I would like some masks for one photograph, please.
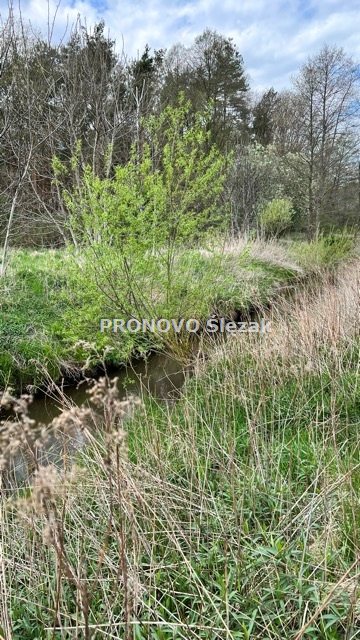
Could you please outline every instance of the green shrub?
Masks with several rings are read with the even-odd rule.
[[[320,268],[336,267],[344,260],[353,256],[355,244],[355,234],[347,230],[339,232],[333,232],[327,235],[322,235],[317,239],[310,242],[297,242],[293,244],[293,252],[300,263],[309,271],[316,271]]]
[[[292,221],[294,214],[292,203],[289,199],[284,198],[282,199],[274,199],[265,204],[259,213],[258,219],[262,235],[266,237],[275,237],[281,234],[285,229],[289,227]]]

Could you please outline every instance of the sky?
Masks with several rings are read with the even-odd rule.
[[[206,28],[215,29],[224,35],[232,37],[244,59],[245,67],[252,88],[260,91],[272,86],[278,90],[289,87],[292,77],[309,55],[315,54],[325,42],[343,47],[348,54],[360,62],[360,0],[126,0],[61,0],[59,7],[57,0],[20,0],[23,18],[31,21],[33,26],[47,34],[48,8],[50,16],[56,15],[55,39],[63,35],[67,25],[73,23],[79,13],[89,28],[103,17],[111,36],[117,39],[121,48],[123,42],[126,53],[130,56],[141,54],[147,42],[152,48],[167,48],[176,43],[188,45]],[[0,0],[0,12],[3,18],[7,13],[7,1]]]

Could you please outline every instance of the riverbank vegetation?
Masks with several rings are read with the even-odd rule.
[[[322,267],[333,268],[341,259],[352,256],[355,234],[345,229],[305,241],[276,243],[276,239],[290,226],[295,211],[289,197],[260,201],[256,226],[243,234],[231,233],[231,202],[225,197],[225,186],[233,161],[233,154],[225,154],[211,140],[207,110],[192,116],[190,103],[180,94],[177,106],[166,106],[160,114],[149,117],[143,124],[144,140],[140,150],[135,145],[128,160],[115,168],[113,175],[102,177],[81,162],[82,143],[78,143],[69,162],[53,156],[54,181],[68,218],[64,227],[72,238],[60,249],[3,251],[4,271],[1,279],[0,354],[0,386],[13,385],[18,389],[56,379],[74,377],[99,365],[118,364],[155,348],[171,350],[180,359],[186,358],[189,344],[185,333],[156,336],[125,334],[111,336],[100,333],[100,318],[144,319],[171,318],[177,321],[194,317],[202,323],[213,314],[232,316],[270,301],[276,288]]]
[[[13,486],[2,506],[2,553],[7,571],[2,576],[2,622],[12,623],[12,638],[83,637],[247,639],[309,638],[319,640],[355,638],[360,622],[358,599],[359,543],[359,379],[359,324],[358,301],[359,269],[358,261],[310,289],[300,289],[291,300],[278,302],[269,313],[273,331],[264,335],[235,335],[215,347],[208,362],[199,361],[195,375],[187,382],[176,405],[160,405],[148,397],[123,401],[117,398],[116,384],[99,381],[90,394],[92,405],[102,416],[101,422],[89,408],[72,408],[55,421],[53,427],[73,436],[74,427],[81,430],[85,445],[72,463],[65,457],[60,466],[36,468],[32,492]],[[33,465],[30,442],[46,435],[27,433],[29,464]]]
[[[218,239],[202,247],[177,250],[169,288],[165,285],[167,278],[166,265],[153,256],[133,262],[132,280],[124,283],[124,262],[112,249],[102,253],[94,268],[94,252],[58,250],[35,251],[21,250],[14,252],[7,276],[0,281],[0,386],[26,390],[27,385],[38,386],[61,378],[74,379],[83,373],[89,374],[96,366],[118,364],[155,349],[171,352],[184,362],[189,356],[189,336],[186,332],[165,334],[100,332],[100,318],[175,318],[195,318],[204,322],[213,315],[231,318],[236,310],[245,317],[249,309],[265,306],[283,289],[327,269],[332,270],[343,260],[350,259],[354,250],[354,239],[349,232],[311,242],[266,242],[244,238],[221,245]]]
[[[2,144],[0,220],[0,388],[33,389],[53,379],[76,377],[102,364],[119,364],[154,348],[170,349],[182,360],[186,355],[186,336],[110,336],[99,333],[100,318],[196,318],[203,321],[212,314],[240,313],[270,300],[276,288],[351,254],[358,212],[357,117],[358,77],[356,64],[339,48],[326,46],[300,69],[290,92],[276,93],[272,88],[256,99],[251,95],[243,60],[233,40],[207,29],[190,46],[152,52],[148,45],[140,58],[132,61],[117,53],[116,42],[106,36],[103,22],[88,31],[79,18],[67,40],[55,44],[28,31],[11,10],[0,31],[1,89],[4,100],[0,112]],[[275,247],[275,238],[286,239]],[[288,240],[300,236],[300,244]]]

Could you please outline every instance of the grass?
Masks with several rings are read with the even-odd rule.
[[[226,314],[268,301],[280,285],[295,279],[307,272],[303,253],[311,254],[311,270],[316,262],[317,245],[293,244],[286,247],[276,242],[266,244],[256,241],[251,242],[241,239],[224,247],[214,246],[183,251],[177,255],[172,275],[170,295],[167,286],[164,265],[150,256],[134,261],[132,276],[137,288],[125,281],[123,267],[119,256],[108,250],[98,258],[94,268],[94,256],[86,253],[74,254],[67,250],[28,251],[18,250],[13,252],[7,276],[0,283],[0,389],[10,385],[21,391],[28,385],[38,386],[48,380],[75,375],[84,367],[89,370],[102,362],[118,364],[128,360],[133,354],[164,347],[177,350],[173,335],[171,344],[165,345],[158,336],[122,334],[115,336],[99,333],[99,321],[101,317],[192,318],[206,319],[213,313]]]
[[[96,384],[89,400],[104,413],[99,431],[94,413],[82,407],[65,412],[52,427],[65,432],[70,440],[76,424],[87,443],[74,460],[63,458],[61,467],[37,468],[32,488],[9,484],[2,503],[1,534],[1,623],[5,637],[24,640],[39,638],[118,638],[142,640],[194,639],[219,640],[354,640],[360,632],[359,580],[360,542],[360,461],[359,426],[360,404],[359,361],[360,327],[358,309],[360,269],[358,260],[297,293],[289,300],[278,301],[269,312],[272,325],[270,334],[234,336],[216,347],[207,362],[199,360],[195,374],[187,383],[176,405],[160,405],[150,398],[117,400],[115,386],[103,380]],[[3,451],[6,456],[16,436],[26,443],[30,464],[34,465],[34,440],[42,434],[26,431],[26,410],[7,442],[3,431]]]

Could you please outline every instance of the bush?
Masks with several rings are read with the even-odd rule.
[[[308,271],[317,271],[322,268],[336,268],[340,263],[349,258],[353,257],[355,248],[356,238],[355,234],[347,229],[326,235],[320,235],[318,239],[311,242],[297,242],[293,244],[293,253],[301,265]]]
[[[261,210],[258,217],[261,233],[266,237],[275,237],[281,234],[285,229],[289,227],[293,219],[294,213],[291,200],[285,198],[283,199],[274,199],[265,204]]]

